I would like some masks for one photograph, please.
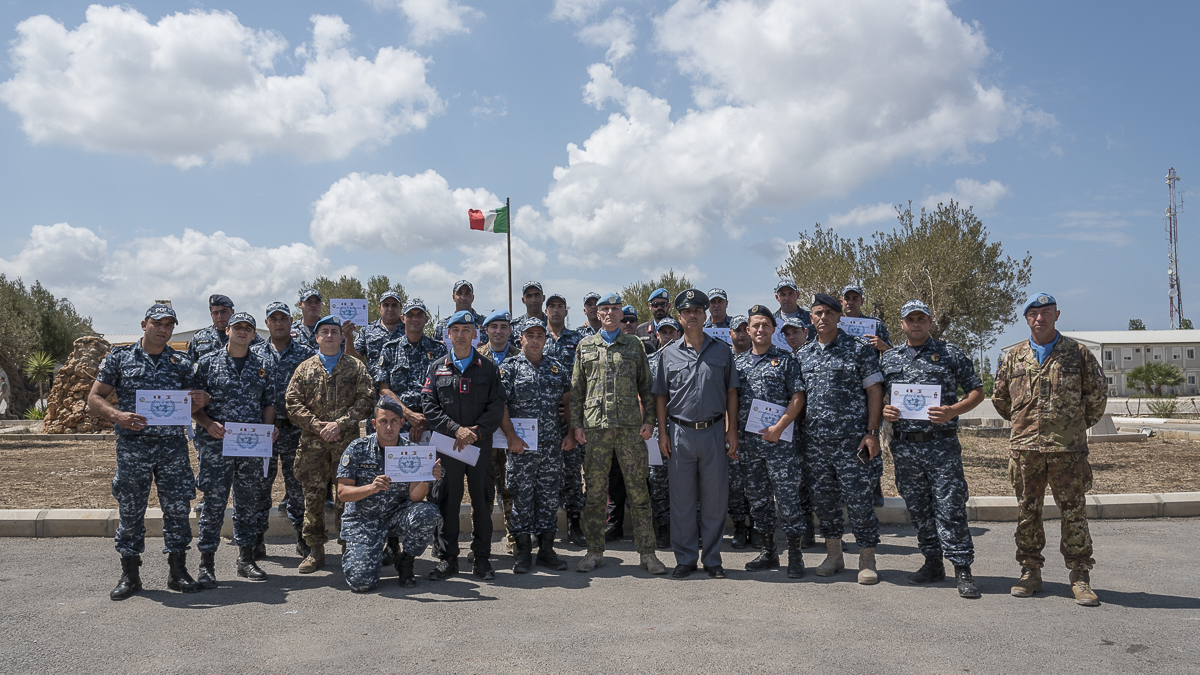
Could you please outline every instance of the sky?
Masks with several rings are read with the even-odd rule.
[[[0,65],[0,272],[64,295],[104,333],[131,333],[153,299],[171,298],[185,330],[207,324],[206,297],[221,292],[258,316],[271,300],[294,302],[301,282],[321,276],[385,274],[444,314],[452,307],[451,286],[460,277],[475,282],[478,310],[508,306],[504,236],[468,230],[467,209],[513,204],[513,285],[532,279],[569,296],[574,324],[582,322],[582,297],[676,269],[702,288],[725,287],[734,313],[771,297],[789,242],[820,222],[853,239],[895,227],[895,204],[932,205],[952,198],[972,208],[1012,258],[1033,254],[1033,291],[1056,295],[1064,330],[1124,329],[1132,317],[1155,329],[1168,328],[1164,176],[1174,166],[1184,194],[1179,247],[1185,316],[1200,308],[1200,246],[1189,197],[1200,179],[1194,111],[1200,103],[1199,56],[1189,45],[1200,20],[1200,3],[910,1],[652,0],[347,0],[332,4],[301,0],[209,3],[174,1],[97,5],[64,0],[0,1],[0,37],[8,50]],[[1014,322],[997,346],[1020,340],[1025,327]]]

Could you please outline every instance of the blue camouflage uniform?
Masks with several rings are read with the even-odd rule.
[[[519,317],[513,318],[510,324],[512,330],[509,341],[511,345],[519,351],[520,347],[520,336],[526,325],[532,321],[536,320],[540,321],[544,324],[548,323],[548,318],[544,313],[542,317],[532,317],[527,314],[524,314]],[[550,350],[551,339],[548,333],[548,338],[545,350]],[[575,345],[579,344],[577,339]],[[582,340],[582,335],[579,339]]]
[[[731,324],[731,317],[727,315],[723,321],[714,323],[711,319],[707,319],[704,323],[703,328],[729,328]]]
[[[444,341],[446,337],[446,326],[450,317],[448,316],[436,322],[433,331],[433,339],[444,346]],[[485,316],[476,312],[472,309],[468,309],[474,320],[475,326],[481,328],[485,320]]]
[[[285,505],[287,517],[299,534],[303,527],[304,503],[302,484],[294,477],[294,464],[302,430],[288,421],[285,400],[285,395],[293,373],[300,364],[317,353],[303,343],[293,338],[283,351],[278,351],[268,341],[251,349],[272,366],[273,382],[277,396],[275,402],[275,425],[279,435],[273,446],[273,454],[260,496],[260,514],[257,530],[259,534],[265,534],[268,529],[272,487],[281,463],[286,495]]]
[[[119,506],[119,520],[115,537],[115,548],[124,557],[139,555],[144,551],[144,519],[152,480],[156,483],[163,521],[164,553],[182,553],[188,550],[192,537],[189,519],[190,503],[195,497],[195,485],[184,426],[147,426],[139,430],[131,430],[115,425],[117,466],[111,490]],[[192,361],[185,354],[166,346],[158,359],[143,352],[140,340],[134,344],[115,347],[101,362],[96,377],[97,381],[113,387],[118,400],[117,409],[123,412],[136,411],[136,390],[196,390]]]
[[[564,326],[560,336],[555,337],[551,331],[547,328],[547,339],[543,355],[554,358],[567,367],[573,367],[575,358],[576,348],[585,335],[577,331]]]
[[[562,442],[567,426],[558,411],[564,395],[571,389],[571,371],[556,358],[545,356],[537,366],[531,363],[523,352],[506,359],[500,367],[501,383],[505,393],[510,418],[537,418],[539,427],[537,447],[529,447],[522,453],[507,451],[506,484],[513,497],[511,531],[514,536],[523,534],[536,535],[558,532],[557,515],[563,476]]]
[[[656,532],[670,525],[670,507],[668,463],[665,459],[661,465],[649,465],[648,487],[652,517]],[[658,362],[661,358],[662,350],[660,349],[648,358],[650,372],[655,373],[658,368]],[[658,430],[655,426],[653,437],[657,446]]]
[[[593,328],[590,323],[586,323],[574,329],[578,333],[583,337],[587,337],[596,334],[600,330],[597,328]]]
[[[774,314],[779,325],[780,332],[784,324],[789,319],[797,319],[807,331],[807,336],[806,341],[809,342],[815,340],[816,332],[811,319],[811,312],[800,306],[797,312],[784,314],[781,310],[777,310]]]
[[[845,502],[858,547],[875,547],[879,540],[879,525],[872,501],[871,468],[857,458],[857,449],[867,429],[868,417],[866,388],[882,381],[875,350],[839,329],[836,339],[825,346],[814,339],[795,352],[806,392],[806,411],[804,425],[808,479],[824,539],[840,538],[844,532],[840,501]]]
[[[957,438],[958,418],[936,425],[928,420],[901,419],[892,423],[893,438],[890,446],[895,465],[896,484],[917,530],[919,547],[927,558],[945,558],[957,566],[970,566],[973,562],[974,550],[966,513],[968,493],[961,457],[961,447]],[[883,373],[885,392],[890,392],[892,385],[901,384],[941,385],[941,405],[953,405],[958,402],[957,388],[969,392],[984,385],[970,360],[958,346],[928,338],[919,348],[901,344],[882,354],[880,366]],[[903,408],[904,402],[893,400],[890,405]]]
[[[405,337],[403,322],[398,323],[395,329],[390,331],[386,328],[380,319],[360,328],[355,335],[354,347],[362,357],[363,362],[369,369],[378,361],[385,343]]]
[[[228,341],[228,337],[225,331],[218,330],[215,326],[211,325],[197,331],[189,342],[187,353],[188,358],[194,363],[198,362],[201,357],[215,350],[224,349]],[[250,343],[251,347],[258,346],[265,342],[261,335],[256,334]]]
[[[581,513],[584,503],[582,473],[586,446],[577,444],[570,451],[560,452],[563,466],[563,478],[560,502],[564,511],[571,515]],[[561,335],[557,338],[548,330],[544,354],[557,360],[568,369],[568,386],[575,359],[576,349],[581,339],[596,332],[588,327],[589,333],[564,327]]]
[[[441,519],[438,507],[428,501],[410,502],[407,483],[393,482],[388,490],[346,504],[341,521],[341,533],[347,547],[342,560],[344,575],[349,586],[354,592],[365,592],[374,588],[379,580],[379,570],[388,536],[402,538],[404,552],[416,557],[422,555]],[[383,450],[375,433],[352,441],[343,453],[337,469],[336,479],[352,479],[356,487],[367,485],[384,473]],[[407,446],[413,444],[400,435],[397,446]]]
[[[431,363],[447,353],[446,345],[425,335],[415,343],[410,342],[402,331],[399,337],[386,343],[382,349],[378,360],[370,370],[375,383],[384,385],[399,397],[404,406],[413,411],[420,413],[422,409],[421,391]]]
[[[226,505],[232,492],[234,507],[233,525],[235,542],[239,547],[255,545],[262,510],[263,460],[257,457],[227,457],[222,455],[223,442],[198,425],[194,441],[198,456],[197,487],[205,494],[199,519],[198,549],[202,552],[215,552],[219,546]],[[274,363],[250,349],[240,374],[226,348],[208,354],[195,365],[195,385],[210,394],[210,402],[203,410],[215,422],[263,423],[263,408],[275,406],[282,397],[276,391]]]
[[[773,345],[759,358],[751,350],[735,356],[735,363],[739,376],[739,431],[738,452],[754,526],[760,533],[773,534],[776,529],[776,501],[784,531],[791,536],[801,536],[809,525],[800,504],[800,487],[805,479],[801,455],[804,435],[793,424],[793,441],[768,442],[759,434],[746,431],[746,423],[755,399],[786,407],[790,404],[793,395],[806,389],[797,361],[786,351]]]
[[[315,352],[319,350],[315,337],[313,328],[305,325],[301,319],[297,319],[292,324],[290,334],[292,339],[303,344]]]

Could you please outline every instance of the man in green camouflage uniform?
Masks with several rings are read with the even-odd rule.
[[[597,308],[602,324],[601,331],[582,340],[577,347],[569,402],[572,428],[579,444],[587,444],[584,461],[586,500],[582,517],[588,552],[575,569],[580,572],[590,572],[603,563],[609,473],[615,455],[624,475],[633,518],[636,546],[640,556],[640,566],[653,574],[665,574],[666,567],[655,555],[655,543],[647,484],[649,464],[645,440],[651,437],[655,416],[655,400],[651,392],[652,379],[644,347],[637,337],[621,333],[620,322],[624,314],[620,296],[612,292],[599,300]]]
[[[361,361],[343,353],[340,322],[331,315],[318,321],[313,329],[320,352],[300,364],[294,372],[285,397],[288,419],[302,431],[294,467],[294,476],[302,484],[305,504],[303,536],[311,551],[297,569],[302,573],[311,573],[324,566],[324,545],[327,540],[325,524],[325,503],[328,487],[334,479],[339,460],[348,444],[359,436],[359,424],[374,408],[374,392],[372,378]],[[339,530],[342,505],[339,501],[335,529]]]
[[[1092,473],[1089,463],[1086,430],[1100,421],[1107,401],[1107,382],[1097,361],[1085,346],[1057,332],[1055,326],[1059,313],[1054,297],[1038,292],[1025,303],[1024,316],[1031,330],[1031,339],[1014,347],[1005,355],[996,376],[993,403],[999,415],[1012,422],[1009,473],[1020,508],[1016,535],[1017,559],[1022,567],[1022,576],[1010,592],[1017,597],[1028,597],[1042,588],[1041,570],[1045,560],[1041,553],[1046,541],[1041,516],[1047,483],[1061,512],[1061,550],[1070,573],[1072,590],[1078,605],[1095,606],[1100,602],[1090,586],[1093,547],[1085,512],[1085,496],[1092,484]]]

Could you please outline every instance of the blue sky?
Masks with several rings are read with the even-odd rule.
[[[1011,256],[1034,253],[1034,287],[1058,296],[1065,329],[1122,329],[1135,316],[1152,328],[1167,328],[1164,175],[1174,165],[1185,193],[1180,249],[1185,312],[1200,307],[1200,248],[1188,204],[1197,173],[1197,55],[1188,47],[1200,10],[1196,3],[882,2],[739,2],[580,0],[508,3],[442,0],[350,0],[340,3],[258,1],[253,3],[140,2],[92,8],[81,2],[0,3],[0,34],[10,50],[0,69],[0,223],[4,236],[0,272],[42,283],[73,300],[101,332],[127,333],[153,298],[171,297],[186,329],[206,323],[205,296],[221,291],[257,314],[272,299],[292,301],[299,281],[324,273],[386,274],[435,305],[447,306],[454,278],[475,280],[480,310],[506,305],[502,237],[467,231],[466,207],[486,208],[509,196],[515,209],[514,283],[533,277],[575,299],[673,268],[685,271],[702,287],[724,286],[735,310],[769,299],[784,246],[818,221],[856,238],[893,225],[887,205],[954,197],[972,205]],[[999,343],[1020,338],[1017,325]]]

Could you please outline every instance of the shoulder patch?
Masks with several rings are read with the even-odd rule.
[[[347,467],[350,461],[350,458],[348,454],[343,454],[341,461],[341,465],[345,467],[346,465]]]
[[[557,374],[559,371],[559,369],[557,365],[551,365],[550,370],[553,373]]]
[[[930,360],[933,362],[937,362],[941,360],[940,354],[939,354],[935,352],[935,353],[930,356]]]
[[[265,377],[266,372],[264,368],[260,368],[257,372],[258,377],[261,379]]]
[[[781,361],[777,358],[773,358],[771,361],[770,365],[774,367],[778,366],[780,362]]]

